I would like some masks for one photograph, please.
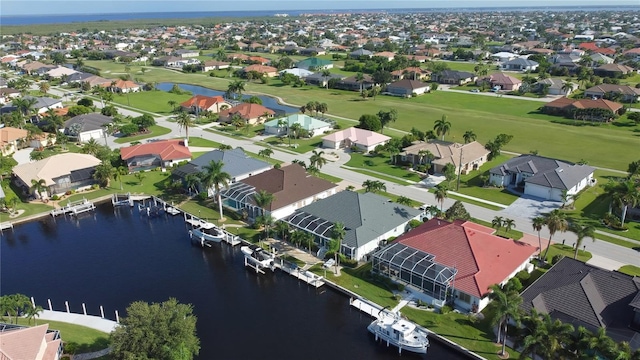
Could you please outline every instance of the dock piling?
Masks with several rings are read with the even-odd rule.
[[[65,304],[67,313],[71,313],[70,312],[68,301],[65,301]]]
[[[104,317],[104,310],[102,305],[100,305],[100,309],[101,317],[102,318],[104,319],[105,315]]]
[[[82,303],[82,306],[84,315],[88,315],[87,314],[85,303]]]

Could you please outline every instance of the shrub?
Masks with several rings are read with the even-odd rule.
[[[208,195],[206,191],[205,192],[201,192],[196,196],[197,200],[204,201],[208,198]]]
[[[560,254],[556,254],[558,255],[553,256],[552,261],[552,265],[554,265],[564,257],[564,255]]]
[[[447,314],[451,312],[452,310],[453,309],[449,306],[445,305],[440,308],[440,313],[443,314]]]
[[[413,229],[421,225],[423,223],[420,221],[415,219],[411,219],[408,224],[411,229]]]
[[[351,268],[355,268],[358,266],[358,262],[356,260],[352,259],[345,258],[340,261],[340,262],[343,266]]]
[[[522,270],[516,274],[516,277],[522,282],[526,282],[530,277],[531,276],[530,273],[525,270]]]
[[[61,198],[57,195],[53,195],[51,198],[51,200],[56,201],[60,199]]]

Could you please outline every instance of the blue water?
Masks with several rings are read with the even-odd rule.
[[[73,217],[45,218],[18,226],[0,236],[0,294],[22,293],[34,297],[37,304],[47,308],[47,299],[51,299],[54,310],[64,311],[66,300],[73,312],[82,312],[82,302],[90,314],[99,315],[99,305],[104,307],[106,316],[113,319],[115,309],[123,316],[127,305],[134,301],[160,302],[172,297],[194,306],[194,312],[198,318],[197,333],[201,340],[200,359],[317,359],[425,359],[405,352],[400,358],[395,350],[376,343],[365,328],[372,319],[349,306],[348,297],[326,287],[316,290],[281,271],[259,276],[243,266],[243,257],[239,247],[217,244],[206,250],[191,244],[183,218],[166,216],[151,219],[140,215],[136,208],[123,207],[114,209],[109,202],[97,207],[96,212],[83,214],[77,219]],[[433,341],[428,358],[457,360],[465,358]]]
[[[276,11],[262,10],[257,10],[202,12],[152,12],[142,13],[138,12],[126,13],[91,14],[43,15],[22,15],[0,16],[0,25],[20,25],[66,23],[109,21],[131,20],[138,19],[169,19],[210,18],[259,17],[272,16],[277,13],[286,13],[293,17],[304,14],[349,13],[368,13],[375,12],[398,13],[443,12],[484,12],[532,11],[616,11],[639,10],[640,6],[606,6],[587,6],[578,8],[570,6],[546,7],[491,7],[447,8],[377,9],[336,9],[314,10],[280,10]]]
[[[300,109],[280,104],[279,104],[275,98],[262,95],[257,96],[262,100],[262,105],[275,111],[279,115],[298,113]],[[224,96],[224,91],[215,90],[196,85],[182,84],[177,84],[181,89],[188,91],[195,95],[214,96]],[[159,83],[157,86],[158,89],[164,91],[169,91],[173,87],[174,83]],[[252,95],[243,95],[243,99],[249,99]]]

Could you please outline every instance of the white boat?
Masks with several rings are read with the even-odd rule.
[[[165,211],[169,214],[174,216],[179,214],[182,212],[176,208],[172,207],[167,207]]]
[[[426,354],[429,343],[426,332],[420,329],[413,323],[407,320],[400,318],[398,314],[380,311],[378,319],[375,320],[366,328],[375,335],[376,340],[380,339],[389,346],[390,344],[398,347],[399,354],[403,350],[422,354]]]
[[[274,255],[260,247],[255,245],[251,245],[247,246],[242,246],[241,251],[243,252],[245,259],[245,265],[249,265],[254,268],[258,271],[264,268],[268,268],[273,271],[275,270]]]
[[[192,240],[198,241],[203,247],[206,246],[210,247],[212,243],[219,243],[223,240],[224,232],[213,224],[211,223],[202,221],[197,227],[189,231],[189,234]]]

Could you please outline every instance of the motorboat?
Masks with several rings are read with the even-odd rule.
[[[394,313],[381,311],[378,318],[371,323],[367,328],[370,332],[374,334],[376,341],[382,340],[387,343],[387,346],[392,345],[398,347],[399,354],[404,350],[416,353],[426,354],[429,346],[429,341],[427,337],[427,332],[421,329],[414,323],[401,318],[398,314]]]
[[[224,232],[212,223],[201,221],[195,228],[189,231],[189,234],[191,239],[199,242],[202,247],[211,247],[211,243],[220,243],[223,239],[225,235]]]
[[[180,210],[174,207],[167,207],[165,210],[165,212],[169,214],[174,216],[180,214],[181,212]]]
[[[247,246],[242,246],[241,250],[244,255],[245,259],[245,265],[250,266],[258,271],[264,268],[268,268],[273,271],[275,270],[274,255],[270,253],[262,248],[256,245],[251,245]]]

